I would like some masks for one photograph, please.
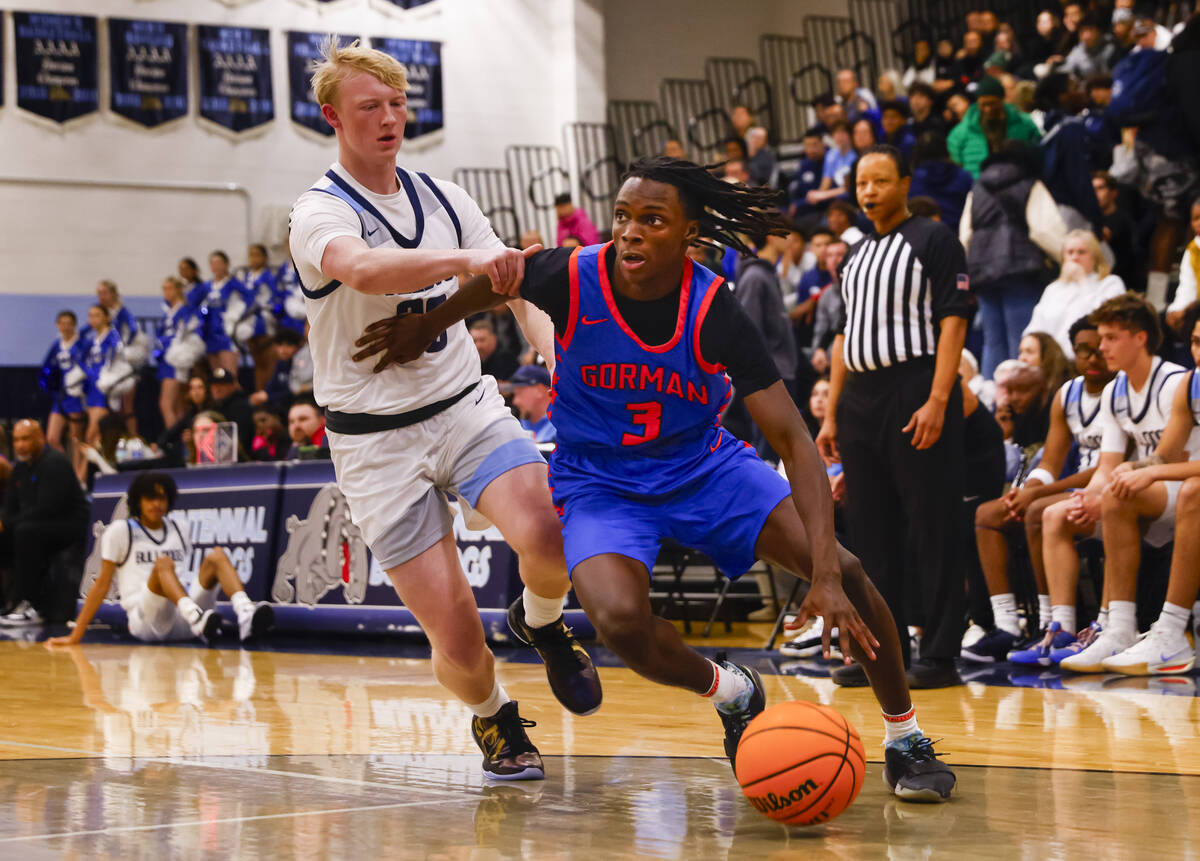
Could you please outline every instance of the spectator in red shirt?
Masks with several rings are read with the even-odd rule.
[[[300,457],[301,449],[328,449],[325,427],[325,418],[322,411],[311,398],[300,397],[290,408],[288,414],[288,434],[292,442],[286,458],[290,460]]]

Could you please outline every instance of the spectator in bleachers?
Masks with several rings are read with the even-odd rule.
[[[983,75],[983,65],[987,57],[983,50],[983,41],[980,33],[974,30],[969,30],[964,33],[962,47],[956,54],[955,62],[951,70],[951,74],[956,86],[965,87],[979,80]]]
[[[273,336],[279,328],[273,312],[278,292],[276,275],[269,265],[268,253],[264,245],[257,243],[249,246],[247,254],[248,264],[244,281],[251,304],[243,313],[243,319],[238,322],[239,330],[250,336],[242,339],[250,354],[254,365],[256,390],[263,388],[270,377],[275,363],[273,349]]]
[[[482,317],[471,322],[469,329],[475,344],[480,359],[482,374],[492,376],[498,381],[508,381],[519,366],[516,356],[499,350],[495,327],[490,318]]]
[[[0,559],[14,572],[13,591],[6,598],[9,605],[0,623],[8,626],[41,625],[53,603],[53,596],[47,594],[50,564],[55,554],[85,539],[89,512],[89,506],[71,463],[64,454],[46,446],[42,427],[31,418],[15,423],[13,430],[13,450],[17,460],[6,484],[3,509],[0,513]]]
[[[278,414],[269,406],[260,406],[253,411],[254,435],[250,452],[251,460],[259,462],[270,462],[283,460],[286,456],[291,443]]]
[[[244,452],[251,452],[254,429],[253,410],[247,394],[242,390],[235,375],[224,368],[218,368],[211,373],[210,386],[213,398],[213,409],[225,417],[224,420],[236,423],[238,431],[239,444]]]
[[[208,434],[215,426],[231,421],[217,410],[208,410],[198,413],[191,424],[189,451],[187,461],[188,465],[212,462],[208,459],[215,455],[211,442],[205,442],[213,438]],[[237,450],[234,458],[235,462],[248,462],[248,450],[241,444],[239,427],[239,438],[236,444]]]
[[[290,377],[290,388],[294,395],[313,391],[313,361],[309,344],[307,340],[309,329],[307,321],[303,330],[304,342],[292,359]]]
[[[1093,174],[1093,185],[1101,214],[1103,237],[1111,249],[1113,257],[1112,272],[1121,279],[1127,289],[1144,294],[1147,261],[1141,248],[1135,223],[1126,210],[1118,205],[1119,186],[1110,173],[1101,171]]]
[[[755,119],[753,114],[747,106],[743,104],[737,104],[733,108],[730,114],[730,123],[734,131],[735,135],[749,145],[749,131],[754,125]]]
[[[1064,31],[1061,54],[1065,57],[1078,42],[1080,25],[1086,16],[1086,11],[1083,3],[1076,0],[1072,0],[1063,4],[1062,25]]]
[[[847,183],[850,172],[858,157],[852,143],[849,126],[845,122],[837,121],[830,131],[835,145],[827,150],[822,170],[822,178],[818,189],[809,191],[806,198],[808,203],[814,205],[821,205],[847,194]]]
[[[836,90],[834,97],[836,101],[843,109],[848,120],[852,122],[856,120],[866,112],[877,109],[877,103],[874,94],[867,88],[860,85],[857,74],[853,69],[840,69],[836,75]]]
[[[663,155],[680,160],[688,160],[687,152],[681,141],[672,137],[665,142],[663,150]]]
[[[751,183],[756,186],[764,186],[769,184],[775,169],[775,156],[768,144],[768,134],[766,128],[759,126],[755,126],[748,131],[746,137],[749,158],[748,167]]]
[[[1023,63],[1023,58],[1016,44],[1011,27],[1001,28],[996,34],[993,46],[984,68],[990,70],[997,69],[1006,73],[1015,74]]]
[[[109,412],[109,396],[101,387],[100,377],[115,361],[123,346],[118,333],[111,327],[109,313],[105,306],[97,304],[89,308],[88,319],[91,332],[84,346],[84,363],[83,368],[87,375],[85,405],[88,417],[88,426],[84,441],[94,447],[100,443],[100,422]]]
[[[943,221],[942,212],[941,208],[933,198],[925,196],[918,196],[916,197],[910,197],[908,201],[908,206],[910,213],[916,216],[924,217],[939,222]]]
[[[936,78],[936,70],[933,60],[932,47],[927,39],[922,38],[915,41],[913,47],[913,54],[901,80],[902,85],[911,98],[913,88],[918,82],[931,88]]]
[[[960,90],[954,90],[947,93],[944,99],[944,108],[942,114],[942,120],[946,127],[952,130],[962,121],[972,106],[972,100],[966,93]]]
[[[1083,114],[1087,97],[1079,83],[1065,73],[1052,73],[1038,84],[1035,93],[1035,105],[1042,111],[1041,124],[1045,132],[1039,146],[1042,161],[1041,176],[1058,205],[1065,222],[1072,228],[1089,228],[1099,233],[1102,229],[1103,219],[1092,182],[1092,174],[1096,167],[1110,162],[1113,139],[1101,118]]]
[[[291,389],[291,373],[293,359],[303,344],[303,337],[298,333],[289,329],[281,329],[273,339],[273,352],[275,361],[271,376],[264,387],[250,395],[250,402],[254,407],[267,406],[276,411],[286,410],[296,393]]]
[[[968,349],[964,348],[960,362],[960,376],[968,391],[984,405],[989,412],[995,409],[995,381],[985,378],[980,372],[979,365],[977,359]]]
[[[956,86],[953,75],[956,60],[954,44],[949,38],[942,38],[937,42],[934,62],[935,72],[934,89],[938,92],[944,92],[952,89]]]
[[[166,426],[152,448],[162,455],[171,466],[182,466],[188,462],[188,452],[192,449],[191,429],[196,416],[203,412],[213,410],[213,402],[211,390],[206,377],[197,372],[192,374],[187,381],[182,410],[175,422]]]
[[[1112,274],[1110,267],[1101,254],[1099,243],[1091,232],[1086,230],[1075,230],[1066,234],[1062,244],[1060,276],[1044,289],[1024,330],[1026,334],[1038,332],[1045,333],[1054,338],[1065,353],[1073,349],[1070,332],[1073,323],[1093,311],[1107,300],[1126,292],[1126,286],[1118,275]]]
[[[157,374],[160,384],[160,409],[165,427],[170,428],[179,421],[184,412],[184,388],[192,367],[204,359],[205,348],[199,331],[202,323],[196,312],[185,300],[183,280],[169,275],[162,283],[161,288],[166,309],[157,329],[157,349],[158,357]]]
[[[984,162],[983,170],[969,195],[959,227],[959,238],[966,249],[971,286],[977,297],[984,336],[982,372],[990,378],[1001,361],[1016,355],[1021,334],[1028,324],[1043,288],[1052,276],[1051,261],[1059,262],[1067,229],[1050,194],[1038,178],[1036,160],[1030,147],[1016,141],[1006,142]]]
[[[1132,0],[1118,0],[1111,18],[1111,35],[1114,52],[1112,60],[1113,66],[1131,52],[1135,45],[1133,30],[1134,19],[1132,7]]]
[[[1005,103],[1003,85],[997,80],[989,76],[981,81],[976,89],[977,101],[967,111],[962,120],[949,134],[947,144],[951,158],[978,179],[983,161],[1009,139],[1037,144],[1041,134],[1028,115]]]
[[[881,116],[880,123],[883,134],[882,142],[889,144],[896,148],[907,161],[912,159],[915,143],[915,139],[909,122],[910,112],[907,104],[900,101],[881,101]]]
[[[817,95],[810,103],[818,122],[811,128],[816,130],[822,137],[826,146],[832,146],[832,125],[839,119],[844,118],[844,112],[834,99],[833,94],[828,92]]]
[[[917,139],[913,152],[913,165],[910,186],[910,201],[916,197],[928,197],[935,201],[941,213],[941,220],[955,228],[960,222],[966,199],[973,185],[973,179],[969,173],[950,159],[944,136],[933,132],[926,132]]]
[[[230,275],[228,256],[222,250],[216,250],[208,257],[212,279],[194,287],[187,293],[187,301],[199,314],[203,323],[201,334],[205,341],[210,364],[214,371],[222,367],[232,374],[236,373],[237,357],[231,336],[234,322],[242,309],[248,304],[245,285]]]
[[[549,370],[543,366],[530,364],[518,368],[510,380],[513,407],[517,410],[522,427],[531,433],[536,443],[553,443],[556,439],[556,430],[547,415],[552,400],[551,395],[552,380]]]
[[[836,200],[830,205],[827,216],[827,220],[831,233],[849,246],[852,246],[864,237],[862,230],[856,226],[855,222],[858,216],[858,210],[845,200]]]
[[[794,321],[807,315],[807,309],[803,307],[807,301],[820,296],[831,280],[830,272],[826,267],[825,253],[827,247],[834,237],[827,228],[822,227],[815,230],[810,236],[806,256],[812,256],[813,265],[802,272],[797,286],[792,310],[788,313]],[[815,302],[813,311],[815,315]]]
[[[776,272],[776,266],[782,250],[765,236],[750,237],[752,247],[757,251],[755,256],[744,255],[739,258],[736,269],[734,294],[763,339],[789,392],[794,392],[795,374],[797,359],[795,342]],[[752,441],[761,454],[768,449],[761,432],[752,431]]]
[[[877,143],[877,135],[876,126],[873,120],[867,117],[863,117],[853,122],[851,130],[851,139],[853,147],[859,157]],[[847,187],[853,187],[852,175],[846,180],[851,184]]]
[[[921,81],[909,88],[910,128],[916,140],[925,132],[933,132],[944,137],[946,133],[946,127],[938,112],[934,110],[937,100],[937,96],[932,87]]]
[[[1056,340],[1046,332],[1034,331],[1026,334],[1022,337],[1018,349],[1017,360],[1029,366],[1040,369],[1048,392],[1056,391],[1070,376],[1071,367],[1066,354]]]
[[[1067,56],[1061,67],[1063,71],[1082,81],[1094,76],[1110,72],[1114,61],[1115,47],[1105,34],[1097,17],[1088,14],[1081,22],[1078,29],[1079,41]]]
[[[797,292],[805,270],[805,258],[809,256],[805,235],[797,230],[792,230],[785,239],[781,240],[783,244],[776,268],[785,305],[789,310],[800,301]],[[770,238],[778,240],[779,236]]]
[[[1182,335],[1190,334],[1181,329],[1186,312],[1198,299],[1197,286],[1200,282],[1200,196],[1192,204],[1190,211],[1190,226],[1194,236],[1186,247],[1179,264],[1179,281],[1174,300],[1167,309],[1166,320],[1171,327]]]
[[[748,159],[748,152],[745,139],[741,137],[733,136],[728,138],[723,142],[725,151],[725,160],[744,162]]]
[[[570,234],[579,237],[584,245],[594,245],[599,243],[599,233],[584,210],[574,206],[570,193],[566,192],[555,197],[555,211],[557,220],[556,235],[556,244],[561,245],[563,239]]]
[[[885,69],[879,75],[874,93],[878,104],[882,108],[883,103],[889,101],[898,101],[907,105],[907,98],[901,84],[901,77],[899,72],[893,69]]]
[[[1042,67],[1053,57],[1058,56],[1059,63],[1066,52],[1063,47],[1063,38],[1064,34],[1057,16],[1051,9],[1045,8],[1037,15],[1034,32],[1026,42],[1023,62],[1015,71],[1022,78],[1036,78],[1036,70]]]
[[[286,458],[292,460],[299,458],[303,454],[319,449],[328,450],[328,441],[326,435],[324,414],[311,397],[300,397],[291,407],[288,412],[288,433],[292,443]]]
[[[808,199],[809,192],[819,189],[822,181],[826,151],[822,133],[814,126],[806,131],[803,140],[804,154],[788,187],[788,194],[790,199],[789,214],[801,229],[810,229],[819,218],[824,209],[822,205],[810,203]]]
[[[1113,81],[1111,74],[1102,74],[1090,77],[1085,83],[1084,89],[1086,94],[1088,111],[1093,114],[1102,114],[1109,104],[1111,100]]]
[[[59,311],[56,317],[58,336],[51,345],[45,357],[39,377],[40,387],[51,395],[52,403],[47,425],[46,438],[50,446],[59,451],[64,451],[64,431],[70,435],[71,440],[82,440],[85,421],[82,398],[70,393],[67,388],[77,391],[83,373],[82,368],[84,361],[84,341],[78,332],[76,315],[70,310]]]
[[[830,279],[829,284],[818,299],[811,346],[812,350],[812,366],[818,374],[828,373],[831,364],[828,352],[840,326],[845,306],[841,290],[838,283],[839,269],[848,251],[847,242],[833,237],[824,250],[825,272]]]

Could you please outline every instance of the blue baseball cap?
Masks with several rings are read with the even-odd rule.
[[[509,382],[512,387],[525,386],[540,384],[548,388],[552,386],[551,375],[546,367],[532,364],[519,367],[510,379]]]

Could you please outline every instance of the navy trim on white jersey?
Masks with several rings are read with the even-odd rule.
[[[413,209],[415,218],[415,236],[411,239],[405,237],[394,228],[390,224],[378,210],[332,169],[326,172],[325,176],[333,182],[335,186],[351,198],[357,205],[356,210],[368,212],[387,228],[394,241],[402,248],[413,249],[419,247],[424,232],[425,216],[415,186],[405,171],[397,167],[396,173]],[[332,193],[331,189],[320,189]]]

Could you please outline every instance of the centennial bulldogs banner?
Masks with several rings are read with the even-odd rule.
[[[266,29],[199,25],[197,34],[200,104],[200,116],[233,133],[239,133],[259,127],[273,120],[274,110],[270,55],[269,33]]]
[[[187,64],[187,28],[186,24],[114,18],[108,20],[111,93],[111,111],[146,128],[153,128],[186,115],[188,107]]]
[[[376,37],[371,40],[373,47],[389,54],[406,65],[409,88],[407,95],[408,117],[404,135],[406,139],[416,138],[443,129],[443,101],[441,51],[441,42],[410,40]]]
[[[324,119],[310,86],[311,76],[308,67],[311,62],[319,57],[321,44],[328,38],[327,34],[319,33],[287,31],[290,113],[292,121],[305,128],[322,135],[331,136],[335,132]],[[350,44],[355,37],[339,35],[338,40],[341,47]]]
[[[96,112],[99,106],[98,82],[97,18],[87,16],[13,12],[18,106],[40,117],[59,124]]]

